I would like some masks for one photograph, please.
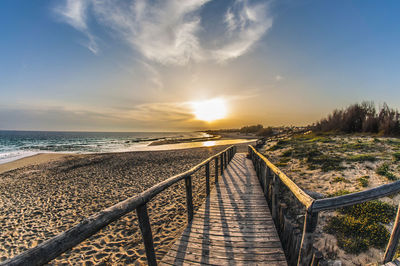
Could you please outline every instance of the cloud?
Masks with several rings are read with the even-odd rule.
[[[96,40],[96,37],[90,33],[87,23],[87,17],[86,13],[88,6],[88,1],[82,0],[66,0],[64,5],[56,7],[54,11],[61,16],[61,20],[70,25],[76,29],[82,32],[87,36],[88,40],[81,44],[86,47],[95,54],[97,54],[99,50]]]
[[[228,9],[225,15],[225,22],[227,25],[227,42],[213,52],[213,57],[222,62],[227,60],[236,58],[248,52],[251,48],[272,26],[272,17],[268,15],[268,7],[267,3],[249,4],[249,2],[244,0],[241,1],[237,0],[232,8]]]
[[[284,78],[282,76],[278,75],[275,76],[276,81],[280,81]]]
[[[97,53],[98,47],[96,38],[89,30],[87,21],[88,13],[100,24],[105,26],[118,35],[135,50],[140,52],[147,59],[166,65],[185,65],[191,62],[197,62],[207,60],[213,60],[221,62],[238,57],[248,52],[251,48],[267,31],[272,25],[272,19],[268,12],[268,3],[264,2],[253,4],[246,0],[236,0],[227,10],[224,14],[220,14],[222,23],[225,23],[226,28],[214,42],[220,44],[216,47],[207,49],[201,34],[216,30],[215,27],[203,29],[201,12],[205,5],[213,0],[156,0],[152,1],[140,0],[132,1],[110,0],[66,0],[65,4],[55,10],[63,16],[63,21],[86,34],[88,38],[87,46],[92,52]]]
[[[145,130],[156,129],[154,130],[176,129],[188,127],[191,128],[199,126],[192,121],[193,116],[186,104],[180,103],[150,103],[142,104],[128,108],[101,108],[85,106],[58,105],[42,103],[41,105],[24,104],[20,106],[5,106],[0,105],[0,129],[5,129],[48,130],[118,130]]]

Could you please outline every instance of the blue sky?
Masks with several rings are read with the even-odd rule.
[[[400,108],[400,15],[400,3],[396,1],[259,1],[175,0],[131,1],[97,0],[41,1],[3,0],[0,5],[0,129],[122,131],[190,130],[207,128],[238,127],[252,123],[261,123],[265,125],[304,125],[320,119],[334,109],[365,100],[373,100],[377,104],[387,103],[394,108]],[[227,117],[214,123],[196,120],[190,109],[190,101],[224,98],[229,108]]]

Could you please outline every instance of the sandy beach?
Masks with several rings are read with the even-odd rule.
[[[228,146],[215,146],[211,147],[175,150],[171,151],[156,151],[79,155],[44,154],[30,157],[2,165],[0,176],[0,205],[4,207],[0,211],[0,261],[3,261],[56,235],[78,223],[84,218],[138,193],[171,176],[187,170],[203,160]],[[92,265],[102,263],[123,264],[134,263],[139,264],[145,260],[144,251],[135,213],[131,213],[118,221],[108,226],[72,250],[54,260],[52,264]],[[157,255],[159,259],[163,256],[175,239],[183,229],[186,222],[185,191],[183,183],[172,187],[155,198],[149,205],[149,210]],[[194,206],[200,206],[205,195],[204,174],[203,170],[193,177],[194,194]],[[239,144],[239,151],[245,151],[248,144]]]

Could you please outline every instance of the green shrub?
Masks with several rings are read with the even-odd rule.
[[[396,213],[396,209],[391,205],[377,200],[367,202],[340,209],[339,212],[343,214],[347,214],[356,217],[362,217],[374,222],[381,223],[385,223],[385,224],[389,223],[391,219],[393,219]]]
[[[338,241],[338,246],[345,250],[347,252],[357,254],[366,251],[370,245],[377,248],[384,248],[389,238],[389,231],[381,224],[387,224],[394,218],[395,212],[395,208],[391,205],[378,201],[372,201],[340,209],[340,215],[329,218],[327,225],[323,228],[326,232],[335,235]]]
[[[368,178],[364,177],[362,177],[358,178],[358,180],[359,184],[363,187],[367,187],[369,183],[369,182]]]
[[[347,190],[340,190],[335,192],[327,195],[329,196],[327,197],[333,197],[342,196],[348,194],[352,193],[351,192]]]
[[[286,148],[284,147],[288,144],[288,140],[279,140],[275,145],[268,149],[271,151],[274,151],[279,149]]]
[[[383,163],[376,169],[376,173],[380,175],[384,176],[390,180],[397,180],[397,177],[391,172],[390,171],[390,165],[387,163]]]
[[[334,140],[328,137],[316,136],[316,137],[309,139],[308,142],[316,142],[327,143],[334,142]]]
[[[273,135],[274,133],[273,128],[271,127],[266,127],[268,128],[263,128],[259,130],[256,134],[258,136],[268,137]]]
[[[335,183],[340,182],[344,182],[348,183],[349,181],[343,177],[341,175],[340,177],[338,176],[334,178],[333,177],[333,182],[337,182]]]
[[[360,155],[354,155],[347,157],[348,162],[349,161],[355,162],[359,162],[372,161],[370,162],[376,161],[376,157],[372,155],[362,154]]]
[[[400,152],[396,152],[392,154],[394,158],[395,161],[399,161],[400,159]]]
[[[333,170],[340,170],[344,169],[344,168],[340,166],[340,165],[343,160],[341,157],[336,156],[332,156],[321,154],[323,155],[316,156],[312,156],[307,158],[307,162],[309,165],[309,169],[315,169],[319,167],[323,172],[327,172]]]
[[[288,157],[292,155],[293,151],[293,149],[289,149],[289,150],[284,151],[281,156],[284,157]]]

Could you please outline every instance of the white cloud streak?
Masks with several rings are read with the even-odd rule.
[[[268,4],[264,2],[256,4],[251,4],[246,0],[236,0],[232,6],[227,8],[226,14],[221,14],[222,21],[226,25],[226,30],[215,43],[221,44],[211,49],[204,48],[200,35],[214,29],[203,29],[200,12],[205,5],[212,0],[158,0],[152,1],[140,0],[132,1],[110,0],[66,0],[65,4],[55,10],[63,17],[63,21],[69,24],[76,29],[86,34],[88,38],[87,48],[96,54],[99,50],[96,38],[90,31],[88,25],[88,12],[100,24],[104,25],[116,33],[135,50],[140,52],[147,59],[166,65],[185,65],[191,62],[210,60],[221,62],[238,57],[248,52],[251,48],[267,31],[272,25],[272,19],[268,13]]]
[[[225,22],[227,25],[227,33],[230,38],[222,47],[213,51],[213,57],[217,59],[219,62],[223,62],[227,60],[236,58],[248,52],[255,43],[260,40],[263,35],[272,27],[272,18],[268,14],[268,7],[266,3],[262,3],[251,5],[246,0],[238,1],[234,4],[233,8],[229,8],[225,15]]]
[[[82,45],[88,48],[92,53],[97,54],[99,50],[98,43],[97,45],[96,37],[89,31],[87,23],[87,16],[86,14],[89,2],[84,0],[66,0],[64,5],[57,7],[54,11],[59,15],[61,15],[61,19],[76,29],[82,32],[87,36],[88,40],[82,43]]]

